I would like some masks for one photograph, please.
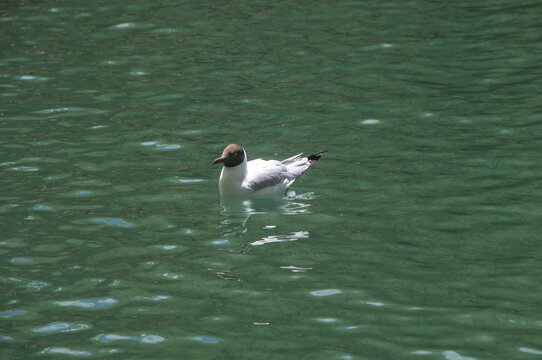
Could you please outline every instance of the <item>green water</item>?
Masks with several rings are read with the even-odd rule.
[[[7,2],[0,6],[0,354],[2,359],[60,358],[141,359],[534,359],[542,357],[542,276],[540,159],[542,155],[541,86],[542,33],[539,16],[542,5],[531,1],[414,1],[284,2],[85,1]],[[328,151],[317,165],[295,183],[287,198],[247,200],[221,206],[217,185],[220,167],[210,165],[227,143],[242,143],[250,157],[282,159],[300,152]]]

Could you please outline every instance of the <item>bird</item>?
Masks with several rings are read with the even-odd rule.
[[[224,150],[221,156],[214,160],[213,164],[223,163],[223,167],[219,179],[219,191],[221,196],[228,197],[234,197],[250,195],[259,195],[270,194],[287,191],[294,181],[310,168],[319,160],[326,151],[321,151],[303,158],[301,153],[281,161],[273,160],[264,160],[259,158],[247,162],[247,153],[242,146],[237,144],[228,144]]]

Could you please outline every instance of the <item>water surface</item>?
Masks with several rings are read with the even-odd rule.
[[[0,9],[0,25],[4,33],[0,63],[0,205],[1,233],[0,352],[2,358],[223,359],[534,359],[542,356],[542,331],[539,236],[542,192],[539,183],[542,124],[539,117],[542,37],[536,15],[542,8],[529,1],[457,2],[408,1],[366,2],[212,2],[71,2],[41,3],[9,2]],[[328,151],[312,170],[297,181],[287,196],[220,204],[217,185],[220,168],[210,164],[230,142],[242,143],[250,157],[283,159],[300,152]]]

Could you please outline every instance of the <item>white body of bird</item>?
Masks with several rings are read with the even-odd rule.
[[[322,155],[324,151],[305,157],[300,154],[296,155],[282,161],[257,159],[248,161],[245,150],[239,145],[233,144],[229,144],[226,148],[221,156],[214,161],[215,164],[220,162],[224,163],[219,180],[219,188],[221,196],[230,196],[263,195],[286,191],[291,186],[293,182],[313,165]]]

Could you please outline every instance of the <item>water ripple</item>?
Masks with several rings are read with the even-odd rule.
[[[149,297],[136,296],[132,298],[132,300],[139,301],[143,300],[156,301],[161,301],[170,299],[170,296],[160,295],[157,295]]]
[[[162,144],[158,141],[144,141],[146,142],[141,142],[140,145],[145,146],[151,146],[155,148],[157,150],[173,150],[181,148],[181,145],[175,144]]]
[[[471,357],[467,357],[463,356],[458,353],[454,351],[448,350],[450,351],[444,351],[443,354],[446,360],[475,360],[475,358]]]
[[[60,347],[50,347],[41,351],[40,354],[59,354],[75,356],[90,356],[91,352],[84,350],[73,350],[68,348]]]
[[[178,280],[182,278],[183,278],[183,276],[182,274],[174,273],[165,273],[161,275],[167,279],[174,280]]]
[[[161,28],[159,29],[153,30],[152,33],[165,34],[169,34],[178,33],[179,31],[179,30],[172,28]]]
[[[27,279],[23,278],[9,277],[0,277],[0,280],[6,283],[18,285],[20,287],[31,288],[40,291],[44,288],[50,286],[50,284],[36,280]]]
[[[525,347],[520,347],[519,350],[521,352],[523,352],[535,355],[542,355],[542,351],[529,348]]]
[[[431,351],[423,350],[417,350],[410,352],[415,355],[429,355],[433,353]]]
[[[87,299],[68,301],[54,301],[53,303],[60,306],[73,306],[88,309],[96,309],[113,306],[118,303],[118,300],[111,298],[103,298],[101,299]]]
[[[35,167],[27,166],[21,166],[17,167],[11,168],[11,170],[25,172],[34,172],[39,171],[39,168]]]
[[[119,24],[112,26],[112,28],[119,29],[126,29],[135,28],[136,26],[136,24],[134,23],[123,23]]]
[[[116,341],[130,341],[132,340],[147,344],[156,344],[161,342],[166,339],[157,335],[153,335],[143,334],[139,336],[128,336],[113,334],[102,334],[95,337],[94,339],[106,343]]]
[[[24,75],[22,76],[18,76],[17,79],[24,81],[44,81],[49,79],[45,77],[44,77],[28,75]]]
[[[312,268],[297,267],[295,266],[289,265],[291,266],[280,266],[281,269],[291,270],[293,272],[305,272],[309,270],[312,270]]]
[[[28,311],[24,310],[8,310],[1,313],[0,312],[0,317],[4,318],[8,318],[18,316],[26,315]]]
[[[47,109],[36,111],[36,113],[41,114],[49,114],[63,112],[67,111],[70,109],[67,107],[63,107],[61,108],[55,108]]]
[[[102,109],[90,108],[68,107],[60,107],[58,108],[49,108],[41,110],[36,111],[35,114],[48,115],[55,115],[56,118],[61,117],[65,115],[73,116],[86,115],[98,115],[103,114],[108,112]],[[71,114],[64,114],[69,113]],[[58,115],[63,114],[60,116]]]
[[[381,302],[365,302],[365,304],[378,307],[387,306],[388,304]]]
[[[66,322],[54,322],[44,326],[32,329],[32,331],[42,333],[70,332],[80,331],[90,328],[90,326],[83,324],[78,324]]]
[[[318,290],[310,292],[311,295],[315,296],[319,296],[319,297],[323,296],[327,296],[334,295],[342,293],[342,291],[341,290],[333,289],[325,289],[321,290]]]
[[[103,223],[106,225],[112,226],[131,227],[135,226],[135,224],[131,223],[119,218],[95,218],[90,221],[98,223]]]
[[[175,182],[182,183],[191,184],[196,183],[200,183],[204,181],[203,179],[174,179]]]
[[[344,326],[342,329],[347,331],[360,329],[364,327],[363,325],[347,325],[349,326]]]
[[[215,240],[211,241],[211,244],[216,245],[225,245],[230,244],[230,241],[226,239],[217,239],[219,240]]]
[[[155,247],[160,249],[167,250],[172,250],[178,247],[175,245],[156,245]]]
[[[40,204],[35,205],[32,209],[34,210],[45,211],[53,210],[52,209],[52,208],[46,205]]]
[[[333,318],[317,318],[316,321],[324,323],[333,323],[338,321],[337,319]]]
[[[252,242],[251,245],[257,246],[269,243],[282,242],[294,241],[299,239],[308,238],[309,236],[309,232],[307,231],[297,231],[299,232],[294,232],[289,235],[273,235],[265,237],[260,240]]]
[[[220,339],[212,337],[206,336],[196,336],[189,338],[192,340],[198,341],[210,344],[215,344],[219,342],[220,340]]]

